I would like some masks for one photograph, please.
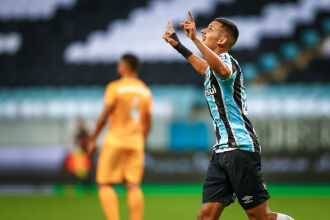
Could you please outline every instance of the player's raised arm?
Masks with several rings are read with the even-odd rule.
[[[163,35],[163,39],[168,43],[181,54],[186,58],[196,71],[202,75],[204,75],[204,74],[208,67],[208,65],[206,61],[200,57],[194,54],[188,49],[184,46],[182,44],[179,40],[172,25],[170,21],[168,21],[168,23],[170,30],[165,31]]]
[[[227,65],[219,56],[219,55],[214,52],[203,43],[203,42],[198,39],[196,31],[196,27],[193,16],[192,15],[190,11],[188,12],[190,19],[191,20],[185,20],[182,24],[181,22],[180,26],[184,31],[187,36],[193,41],[204,57],[210,67],[221,79],[225,79],[229,78],[231,74],[231,70],[230,69]]]

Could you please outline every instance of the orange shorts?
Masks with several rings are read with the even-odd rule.
[[[96,175],[96,182],[99,184],[117,184],[127,182],[133,183],[140,184],[142,180],[144,168],[144,150],[131,148],[127,148],[115,146],[105,145],[102,149],[98,161]]]

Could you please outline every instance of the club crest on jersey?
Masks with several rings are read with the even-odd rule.
[[[205,96],[215,95],[214,94],[216,93],[216,89],[213,84],[212,88],[206,89],[205,92]]]
[[[210,78],[210,74],[205,74],[205,80],[209,80]]]
[[[223,60],[226,60],[226,55],[224,54],[220,54],[220,58]]]

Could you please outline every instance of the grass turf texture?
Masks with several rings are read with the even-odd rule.
[[[105,219],[101,210],[95,191],[84,192],[81,188],[66,187],[61,190],[57,189],[55,195],[0,196],[0,219],[11,220],[42,220],[46,219],[81,220],[103,220]],[[280,185],[269,185],[269,190],[272,196],[269,201],[269,205],[273,211],[277,211],[289,214],[297,220],[330,220],[330,214],[329,206],[330,202],[330,185]],[[201,206],[201,185],[145,185],[143,188],[145,195],[146,208],[144,220],[175,220],[196,219],[196,216]],[[225,209],[221,219],[235,220],[248,219],[236,200],[234,204]],[[123,187],[116,187],[119,196],[121,219],[128,219],[128,210],[126,204],[126,199]]]

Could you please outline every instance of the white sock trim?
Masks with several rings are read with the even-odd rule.
[[[279,215],[277,215],[277,219],[275,220],[295,220],[291,217],[280,213],[276,213]]]

